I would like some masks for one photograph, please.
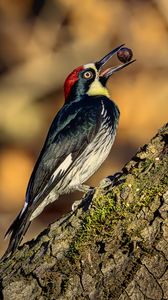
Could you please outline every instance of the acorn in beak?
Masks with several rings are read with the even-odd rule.
[[[103,84],[104,85],[105,85],[110,76],[114,73],[124,68],[134,62],[135,62],[135,60],[131,60],[133,55],[133,53],[131,49],[124,47],[123,48],[124,44],[123,44],[118,47],[114,49],[100,60],[101,61],[96,62],[95,65],[97,69],[99,72],[100,79]],[[118,58],[121,62],[124,62],[121,65],[109,68],[106,69],[101,72],[102,67],[108,62],[111,57],[115,55],[116,53]]]

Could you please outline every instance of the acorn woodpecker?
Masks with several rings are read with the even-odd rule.
[[[122,48],[123,44],[113,50],[96,63],[90,63],[76,68],[67,78],[64,85],[65,103],[54,119],[49,130],[46,140],[34,168],[27,187],[26,198],[24,206],[8,230],[6,235],[11,234],[9,245],[5,253],[5,257],[15,251],[21,241],[29,226],[31,221],[39,215],[48,204],[54,202],[61,195],[77,189],[86,193],[87,188],[83,184],[101,165],[108,155],[114,142],[119,116],[119,110],[115,103],[110,98],[106,85],[109,78],[113,73],[131,64],[134,60],[127,61],[121,65],[107,69],[102,72],[102,68],[107,61]]]

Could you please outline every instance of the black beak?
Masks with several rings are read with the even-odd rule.
[[[96,62],[95,65],[97,69],[100,73],[100,78],[103,84],[105,85],[110,76],[114,73],[124,68],[134,62],[136,61],[134,60],[132,60],[124,63],[120,65],[115,67],[109,68],[108,69],[103,71],[102,73],[100,72],[105,63],[115,54],[125,45],[123,44],[114,49],[100,60],[101,61]]]

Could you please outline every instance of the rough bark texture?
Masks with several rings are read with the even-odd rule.
[[[90,208],[84,212],[81,208],[77,212],[61,225],[62,220],[55,223],[39,235],[37,239],[23,245],[12,257],[1,263],[1,286],[0,299],[10,300],[39,299],[37,300],[50,299],[68,300],[75,299],[95,299],[100,300],[111,299],[115,300],[154,299],[168,299],[168,123],[158,133],[149,144],[144,146],[123,169],[123,174],[118,183],[113,187],[104,180],[96,190]]]

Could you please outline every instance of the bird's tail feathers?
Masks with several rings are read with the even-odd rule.
[[[14,228],[18,222],[19,218],[20,218],[21,212],[20,212],[10,226],[5,234],[4,239],[6,240],[12,232]]]
[[[3,259],[5,258],[14,252],[17,248],[22,239],[30,224],[30,215],[27,210],[26,208],[24,211],[22,210],[10,226],[5,235],[5,238],[11,234],[11,235],[8,247],[5,253],[2,258]]]

